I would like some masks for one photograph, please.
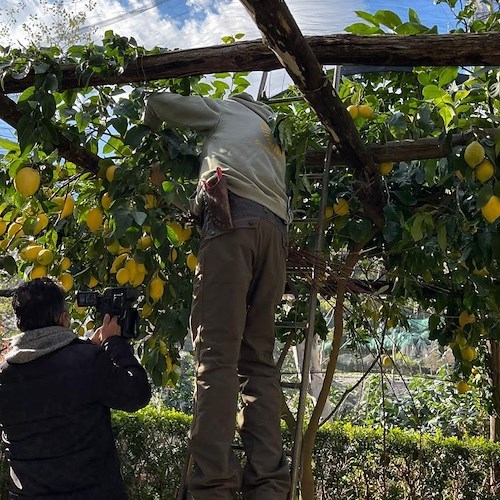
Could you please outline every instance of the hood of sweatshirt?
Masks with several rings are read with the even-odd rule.
[[[245,106],[257,114],[268,124],[274,120],[274,114],[271,108],[265,104],[261,102],[255,101],[251,95],[247,93],[241,93],[231,96],[229,99],[237,102]]]
[[[67,345],[78,338],[71,330],[61,326],[51,326],[43,328],[27,331],[13,338],[10,345],[10,350],[4,359],[11,364],[18,364],[27,363]]]

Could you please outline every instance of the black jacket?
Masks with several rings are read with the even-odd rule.
[[[146,373],[135,358],[129,345],[119,336],[107,338],[102,347],[78,339],[55,351],[24,364],[11,364],[4,362],[0,369],[0,418],[14,485],[10,498],[28,498],[40,500],[121,500],[127,498],[120,473],[118,457],[111,428],[110,408],[135,411],[148,403],[151,393]]]

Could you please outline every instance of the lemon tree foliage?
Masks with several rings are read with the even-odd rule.
[[[241,73],[162,80],[149,84],[88,86],[92,74],[118,75],[129,62],[149,53],[133,41],[108,31],[101,45],[71,46],[62,57],[58,48],[16,50],[4,47],[0,54],[0,83],[8,75],[21,79],[32,69],[36,83],[18,96],[17,107],[24,114],[17,128],[17,142],[1,139],[0,263],[5,273],[26,279],[46,275],[58,277],[72,298],[77,289],[100,289],[106,286],[129,285],[140,289],[141,333],[140,351],[144,363],[157,384],[174,384],[178,377],[178,351],[187,333],[193,271],[199,246],[198,235],[187,214],[188,199],[195,189],[200,139],[192,131],[164,129],[156,135],[140,122],[147,91],[165,89],[183,94],[223,97],[248,88],[247,74]],[[500,74],[496,68],[417,68],[403,72],[382,72],[342,78],[339,92],[365,143],[384,143],[395,140],[432,137],[451,144],[451,134],[473,129],[472,145],[454,146],[446,158],[381,163],[381,179],[386,199],[383,230],[373,227],[357,195],[358,186],[349,166],[331,168],[325,229],[326,270],[319,280],[326,285],[333,284],[347,252],[355,247],[364,249],[355,276],[385,283],[382,300],[352,293],[345,321],[346,331],[361,337],[368,327],[389,321],[394,325],[407,325],[406,303],[411,299],[430,312],[430,337],[454,348],[457,382],[464,381],[459,390],[477,382],[469,380],[473,367],[483,362],[487,338],[500,339],[498,273],[500,201],[500,135],[484,134],[481,130],[498,128],[500,105]],[[287,176],[295,217],[307,221],[290,227],[291,247],[305,251],[313,249],[315,226],[306,222],[319,213],[321,183],[305,175],[311,168],[304,159],[308,150],[325,151],[328,140],[324,128],[304,100],[273,103],[278,115],[273,131],[287,152]],[[410,9],[408,23],[389,11],[357,14],[365,21],[347,28],[354,33],[415,33],[436,31],[421,25],[417,13]],[[98,176],[62,158],[58,149],[60,135],[101,157]],[[296,283],[298,299],[292,308],[286,305],[279,311],[283,320],[303,320],[307,313],[307,284],[299,279]],[[457,15],[462,26],[475,31],[499,29],[498,13],[493,12],[478,24],[461,11]],[[74,62],[82,86],[77,90],[60,90],[61,64]],[[74,326],[82,330],[89,326],[89,312],[73,306]],[[323,336],[329,333],[322,315],[317,311],[317,331]],[[297,96],[292,87],[283,96]],[[474,148],[474,155],[466,154],[467,147]],[[278,333],[283,341],[289,332]]]

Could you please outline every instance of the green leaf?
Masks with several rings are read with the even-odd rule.
[[[345,28],[345,32],[355,34],[364,35],[383,34],[383,30],[379,28],[362,23],[355,23]]]
[[[387,10],[378,10],[375,14],[375,18],[382,24],[390,28],[394,28],[402,24],[402,21],[399,16],[395,13],[391,11]]]
[[[452,122],[455,115],[455,111],[454,110],[451,106],[445,105],[439,109],[439,115],[442,117],[445,128],[448,128],[449,124]]]
[[[420,23],[420,20],[418,15],[416,11],[411,8],[409,8],[408,13],[409,20],[414,23]]]
[[[423,237],[423,228],[424,218],[421,214],[417,214],[413,222],[411,229],[411,234],[412,238],[414,241],[418,241],[422,239]]]
[[[350,221],[348,225],[348,232],[353,241],[357,243],[367,241],[371,234],[371,223],[366,219],[356,219]]]
[[[33,147],[35,143],[36,139],[35,134],[35,124],[32,118],[28,115],[23,115],[20,119],[17,125],[19,145],[20,146],[21,154],[23,155],[30,151]]]
[[[4,138],[0,138],[0,148],[2,148],[8,151],[18,152],[20,151],[19,144]]]
[[[440,98],[442,98],[446,93],[444,90],[433,84],[430,84],[425,86],[422,91],[423,95],[426,99],[432,100]]]
[[[478,209],[482,208],[488,202],[490,198],[493,194],[493,190],[490,184],[484,184],[479,190],[477,194],[476,203]]]
[[[355,11],[356,15],[361,18],[367,21],[371,24],[377,27],[379,27],[379,23],[377,19],[373,14],[363,11]]]
[[[128,145],[134,149],[138,147],[144,137],[150,133],[150,128],[144,125],[136,125],[129,129],[126,134],[124,140],[124,144]]]
[[[443,253],[446,251],[447,245],[447,231],[444,222],[439,222],[436,228],[438,245]]]
[[[443,87],[449,83],[450,83],[456,79],[458,75],[458,67],[448,67],[444,68],[439,77],[439,87]]]
[[[11,256],[6,256],[1,258],[0,259],[0,268],[3,268],[6,272],[12,276],[16,274],[17,272],[17,265],[15,259]]]

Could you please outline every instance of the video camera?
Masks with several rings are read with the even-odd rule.
[[[121,336],[124,338],[136,338],[138,335],[137,323],[138,325],[138,311],[132,305],[138,297],[138,290],[126,287],[109,287],[104,290],[102,294],[94,291],[79,291],[76,297],[78,307],[95,307],[102,321],[106,313],[111,317],[118,316],[118,323],[121,327]]]

